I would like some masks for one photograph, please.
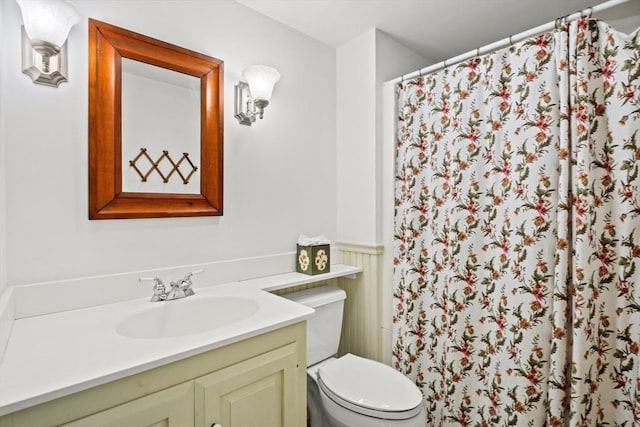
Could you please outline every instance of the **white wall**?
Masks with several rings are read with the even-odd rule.
[[[369,245],[382,244],[382,176],[381,171],[383,151],[381,132],[382,102],[382,86],[385,81],[425,66],[427,60],[399,43],[380,30],[372,29],[337,49],[336,57],[337,79],[337,102],[338,180],[338,241]]]
[[[337,96],[337,172],[338,180],[337,195],[338,217],[338,241],[365,244],[375,244],[375,190],[375,142],[375,130],[374,121],[376,112],[375,42],[376,30],[372,29],[337,49],[336,54]]]
[[[3,67],[0,66],[0,296],[6,287],[6,212],[5,187],[6,177],[4,171],[6,170],[5,163],[6,165],[5,156],[4,117],[3,113],[4,109],[3,82]],[[0,63],[6,63],[6,48],[0,49]],[[0,1],[0,23],[3,23],[4,9],[4,2]],[[4,46],[3,41],[3,36],[4,32],[0,30],[0,46]],[[0,355],[3,353],[0,350]]]
[[[20,13],[15,1],[3,2],[0,77],[2,134],[7,161],[3,176],[6,180],[6,209],[7,285],[11,285],[258,256],[293,251],[298,234],[325,234],[333,240],[337,236],[336,199],[335,50],[229,0],[203,1],[85,0],[75,2],[84,19],[72,29],[69,40],[69,81],[56,89],[33,84],[20,70]],[[87,17],[103,21],[225,60],[225,96],[224,217],[88,221],[87,209]],[[240,126],[233,116],[233,88],[245,66],[262,63],[276,67],[283,74],[263,119],[251,127]]]

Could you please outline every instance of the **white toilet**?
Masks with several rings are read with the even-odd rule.
[[[416,385],[403,375],[387,365],[371,360],[348,354],[340,358],[335,358],[340,338],[345,292],[336,286],[327,285],[282,296],[315,309],[316,313],[307,322],[307,398],[311,427],[424,427],[426,422],[422,395]]]

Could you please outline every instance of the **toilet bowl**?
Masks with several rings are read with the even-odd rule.
[[[350,354],[335,358],[339,342],[344,301],[346,293],[332,284],[316,288],[284,295],[285,297],[313,308],[317,311],[313,317],[307,320],[307,398],[311,427],[424,427],[426,421],[424,413],[423,397],[417,386],[406,377],[391,367],[375,361]]]

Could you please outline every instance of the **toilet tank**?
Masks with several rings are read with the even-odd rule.
[[[319,362],[335,355],[338,349],[340,339],[342,324],[344,301],[346,297],[345,291],[334,285],[326,285],[283,295],[281,296],[314,309],[315,313],[311,318],[307,319],[307,366],[311,366]]]

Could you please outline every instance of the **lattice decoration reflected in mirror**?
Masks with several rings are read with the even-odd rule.
[[[155,162],[149,154],[147,149],[143,147],[135,158],[129,162],[130,166],[135,170],[140,177],[142,182],[147,182],[148,177],[155,171],[159,174],[162,179],[163,183],[168,183],[171,176],[176,172],[184,184],[188,184],[192,175],[198,171],[198,167],[194,165],[190,158],[188,153],[183,153],[180,159],[176,163],[171,157],[167,150],[162,150],[162,154]],[[138,166],[138,161],[142,159],[148,161],[150,165],[149,169],[144,173]],[[160,166],[165,160],[168,161],[171,166],[168,172],[163,172]],[[187,170],[183,172],[181,169],[182,164],[186,162]]]

